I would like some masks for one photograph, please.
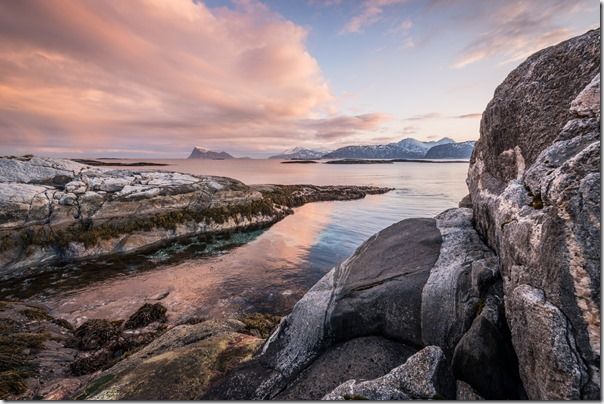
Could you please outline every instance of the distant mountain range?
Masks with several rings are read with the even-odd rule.
[[[435,146],[451,143],[454,143],[454,139],[444,138],[437,141],[426,142],[422,142],[412,138],[407,138],[398,142],[380,145],[366,145],[348,146],[340,148],[324,155],[323,158],[349,158],[372,159],[416,158],[424,158],[429,150]]]
[[[407,138],[398,142],[379,145],[356,145],[343,147],[330,152],[323,152],[316,150],[305,148],[296,148],[284,152],[284,153],[269,157],[272,159],[295,160],[326,159],[341,159],[345,158],[360,159],[420,159],[424,158],[433,159],[446,159],[451,158],[470,159],[475,141],[470,141],[457,143],[452,139],[446,137],[436,141],[422,141],[412,138]]]
[[[233,159],[234,157],[228,153],[224,152],[217,152],[206,149],[202,147],[194,147],[194,148],[190,155],[187,159],[199,159],[216,160]]]
[[[446,159],[450,158],[465,159],[469,159],[471,156],[475,145],[475,141],[465,141],[467,142],[454,143],[450,143],[438,145],[430,148],[426,154],[425,159]]]
[[[270,156],[269,159],[294,160],[339,159],[464,159],[470,159],[474,147],[475,141],[456,142],[452,139],[445,137],[436,141],[422,141],[412,138],[406,138],[398,142],[378,145],[361,145],[345,146],[329,152],[319,150],[299,147],[294,148],[277,155]],[[224,151],[218,152],[209,150],[202,147],[195,147],[188,158],[193,159],[222,160],[236,158]]]

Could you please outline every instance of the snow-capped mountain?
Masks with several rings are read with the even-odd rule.
[[[216,160],[233,159],[233,156],[223,151],[221,152],[217,152],[206,149],[202,147],[196,146],[192,151],[188,159],[201,159]]]
[[[269,159],[295,160],[307,160],[318,159],[322,158],[325,152],[320,151],[306,148],[297,147],[284,151],[282,154],[270,156]]]
[[[406,138],[398,142],[381,145],[370,145],[348,146],[340,148],[330,153],[325,154],[323,158],[350,158],[373,159],[415,158],[424,158],[431,147],[455,142],[449,138],[443,138],[437,141],[423,142],[413,138]]]
[[[430,159],[445,159],[449,158],[468,159],[471,157],[474,147],[476,141],[465,141],[467,142],[452,143],[437,145],[429,149],[426,154],[425,158]]]

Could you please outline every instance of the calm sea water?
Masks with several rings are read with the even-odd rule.
[[[66,267],[48,275],[7,287],[50,305],[55,313],[78,323],[89,317],[118,318],[127,316],[143,302],[168,293],[162,301],[168,308],[171,320],[189,316],[223,317],[243,312],[262,311],[286,313],[305,292],[332,267],[350,255],[367,238],[389,225],[409,217],[429,217],[454,206],[468,191],[465,183],[468,163],[404,163],[361,165],[283,164],[274,160],[153,160],[170,166],[137,169],[158,169],[198,174],[218,175],[236,178],[248,184],[376,185],[396,188],[385,195],[374,195],[355,201],[314,203],[295,209],[295,213],[265,231],[241,235],[212,247],[176,244],[166,249],[124,261],[91,263]]]

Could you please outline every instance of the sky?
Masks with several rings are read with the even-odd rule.
[[[478,139],[481,114],[498,84],[531,53],[599,26],[599,3],[595,0],[127,0],[21,0],[0,2],[0,155],[21,154],[73,157],[185,158],[195,145],[239,156],[264,157],[297,146],[327,150],[347,145],[389,143],[408,137],[429,141],[447,136],[458,141]]]

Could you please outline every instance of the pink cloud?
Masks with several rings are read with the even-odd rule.
[[[268,143],[291,143],[285,136],[303,138],[309,134],[307,119],[333,113],[334,98],[316,61],[305,48],[306,30],[275,13],[257,1],[239,1],[235,8],[211,8],[188,0],[116,1],[84,0],[74,2],[36,1],[0,2],[0,146],[14,150],[124,150],[158,150],[165,153],[183,152],[194,144],[223,148],[233,142],[249,144],[252,149]],[[352,131],[361,126],[353,116],[348,122]]]
[[[325,119],[310,120],[305,122],[306,126],[313,131],[315,137],[320,138],[334,140],[340,140],[354,135],[358,132],[365,131],[375,131],[384,123],[392,119],[389,115],[381,113],[370,113],[366,114],[351,116],[337,116]]]

